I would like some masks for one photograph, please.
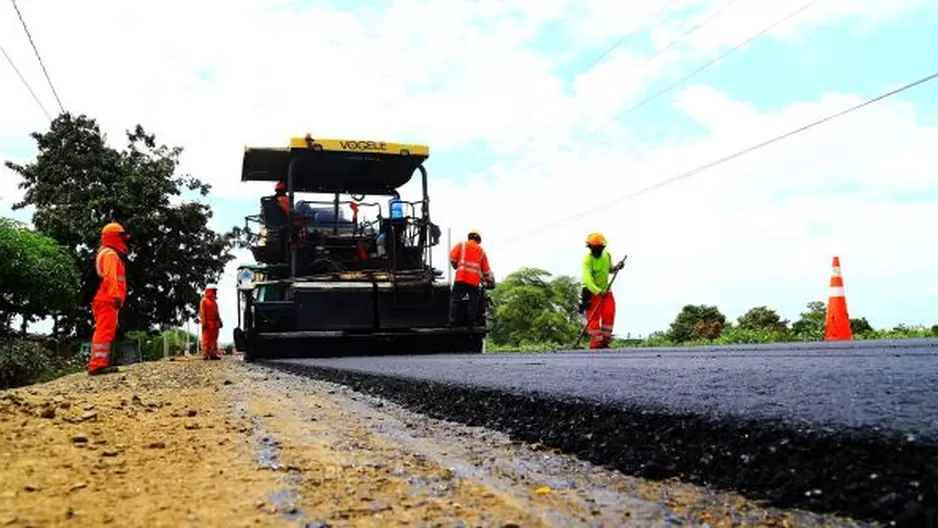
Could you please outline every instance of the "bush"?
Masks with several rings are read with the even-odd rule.
[[[852,336],[856,340],[893,339],[927,338],[938,335],[934,330],[934,327],[899,325],[892,329],[888,329],[878,330],[874,329]]]
[[[571,343],[539,342],[526,341],[516,345],[502,345],[496,344],[492,339],[486,339],[486,352],[497,352],[502,353],[506,352],[523,353],[549,352],[556,351],[569,350]],[[610,344],[610,348],[614,349],[632,347],[648,346],[645,341],[638,339],[630,339],[614,338]],[[580,347],[588,347],[588,337],[584,336],[580,343]]]
[[[525,353],[549,351],[561,350],[569,347],[569,343],[562,345],[555,343],[541,343],[526,341],[522,342],[517,345],[497,344],[492,339],[486,339],[486,352],[521,352]]]
[[[126,337],[128,341],[138,341],[140,345],[141,355],[143,361],[157,361],[164,358],[164,341],[168,341],[169,350],[168,351],[171,357],[183,351],[185,340],[185,331],[177,329],[169,329],[158,333],[149,333],[141,331],[128,332]],[[189,338],[190,346],[195,346],[198,341],[198,336],[190,333]]]
[[[151,335],[146,332],[140,331],[131,331],[126,334],[126,341],[131,343],[138,342],[140,347],[140,353],[143,361],[156,361],[162,359],[164,356],[163,336],[161,334]]]
[[[78,371],[85,367],[88,361],[88,353],[80,353],[78,345],[73,344],[59,345],[56,341],[31,338],[14,337],[0,339],[0,389],[17,387],[50,380],[63,375]]]
[[[782,331],[772,330],[761,330],[736,327],[732,327],[726,329],[723,333],[713,340],[712,343],[718,345],[741,344],[748,344],[771,343],[787,341],[786,333]]]

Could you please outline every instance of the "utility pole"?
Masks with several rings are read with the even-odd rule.
[[[447,280],[449,285],[452,286],[452,268],[449,264],[448,258],[445,258],[447,273]],[[446,252],[450,251],[452,247],[451,234],[451,229],[449,226],[447,229],[447,241]]]

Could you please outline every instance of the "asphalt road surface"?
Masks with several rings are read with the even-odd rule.
[[[899,526],[938,526],[938,416],[938,339],[784,344],[719,347],[641,349],[595,352],[575,351],[559,353],[360,357],[273,360],[270,366],[347,385],[359,391],[387,398],[429,416],[500,430],[520,440],[554,446],[598,464],[652,479],[671,477],[737,491],[782,507],[796,507],[893,522]]]
[[[813,343],[761,346],[642,349],[626,349],[622,351],[552,353],[330,358],[287,360],[292,363],[502,390],[530,392],[559,397],[581,398],[608,405],[625,405],[699,414],[782,419],[806,424],[891,429],[917,437],[938,436],[938,339],[901,341]]]

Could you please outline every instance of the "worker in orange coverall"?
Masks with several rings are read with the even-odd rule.
[[[200,302],[199,315],[201,326],[202,360],[219,360],[221,359],[218,349],[218,339],[219,331],[223,326],[218,309],[217,298],[217,287],[214,285],[208,285]]]
[[[119,311],[125,302],[127,290],[126,271],[124,259],[129,251],[127,243],[130,236],[119,223],[113,222],[108,224],[102,229],[100,245],[95,258],[96,272],[101,281],[92,303],[92,309],[95,325],[92,339],[91,354],[87,370],[89,375],[94,375],[115,372],[119,369],[110,366],[110,353],[117,329]]]
[[[612,339],[616,309],[615,300],[612,292],[607,290],[610,283],[610,274],[623,268],[624,262],[614,264],[610,253],[606,249],[606,238],[600,233],[591,233],[587,238],[586,244],[590,251],[586,254],[582,263],[582,281],[585,292],[590,297],[586,312],[588,317],[587,328],[591,349],[608,348]]]

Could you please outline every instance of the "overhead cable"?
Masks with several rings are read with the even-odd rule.
[[[496,242],[497,245],[524,238],[548,228],[590,216],[626,201],[640,197],[671,184],[686,179],[710,169],[748,154],[858,110],[910,89],[934,80],[938,77],[938,71],[924,77],[840,111],[787,132],[689,170],[638,190],[605,202],[591,208],[509,238]]]
[[[20,79],[40,108],[50,121],[53,119],[30,85],[23,76],[4,48],[0,44],[0,50]]]
[[[615,122],[625,115],[639,108],[676,88],[689,79],[764,35],[809,8],[821,0],[810,0],[798,8],[779,19],[695,69],[658,91],[635,104],[615,114],[610,119],[584,132],[588,134],[595,132]],[[570,147],[560,145],[558,149],[534,163],[524,165],[520,167],[527,172],[533,169],[545,166],[547,162],[553,159],[562,152],[571,152]],[[576,156],[575,161],[582,159],[583,154]]]
[[[60,109],[60,111],[64,113],[64,108],[60,100],[57,92],[46,68],[25,21],[16,3],[16,0],[11,0],[11,1],[31,45],[34,51],[34,53],[41,67],[58,105]]]
[[[659,50],[649,58],[642,63],[648,64],[691,34],[700,29],[724,12],[738,0],[729,0],[719,8],[715,10],[696,24],[680,34]],[[543,125],[537,131],[521,140],[520,145],[525,145],[543,134],[544,130],[549,128],[564,118],[577,114],[576,107],[569,112],[561,114],[554,119]],[[480,172],[488,171],[497,165],[501,164],[498,159]]]

